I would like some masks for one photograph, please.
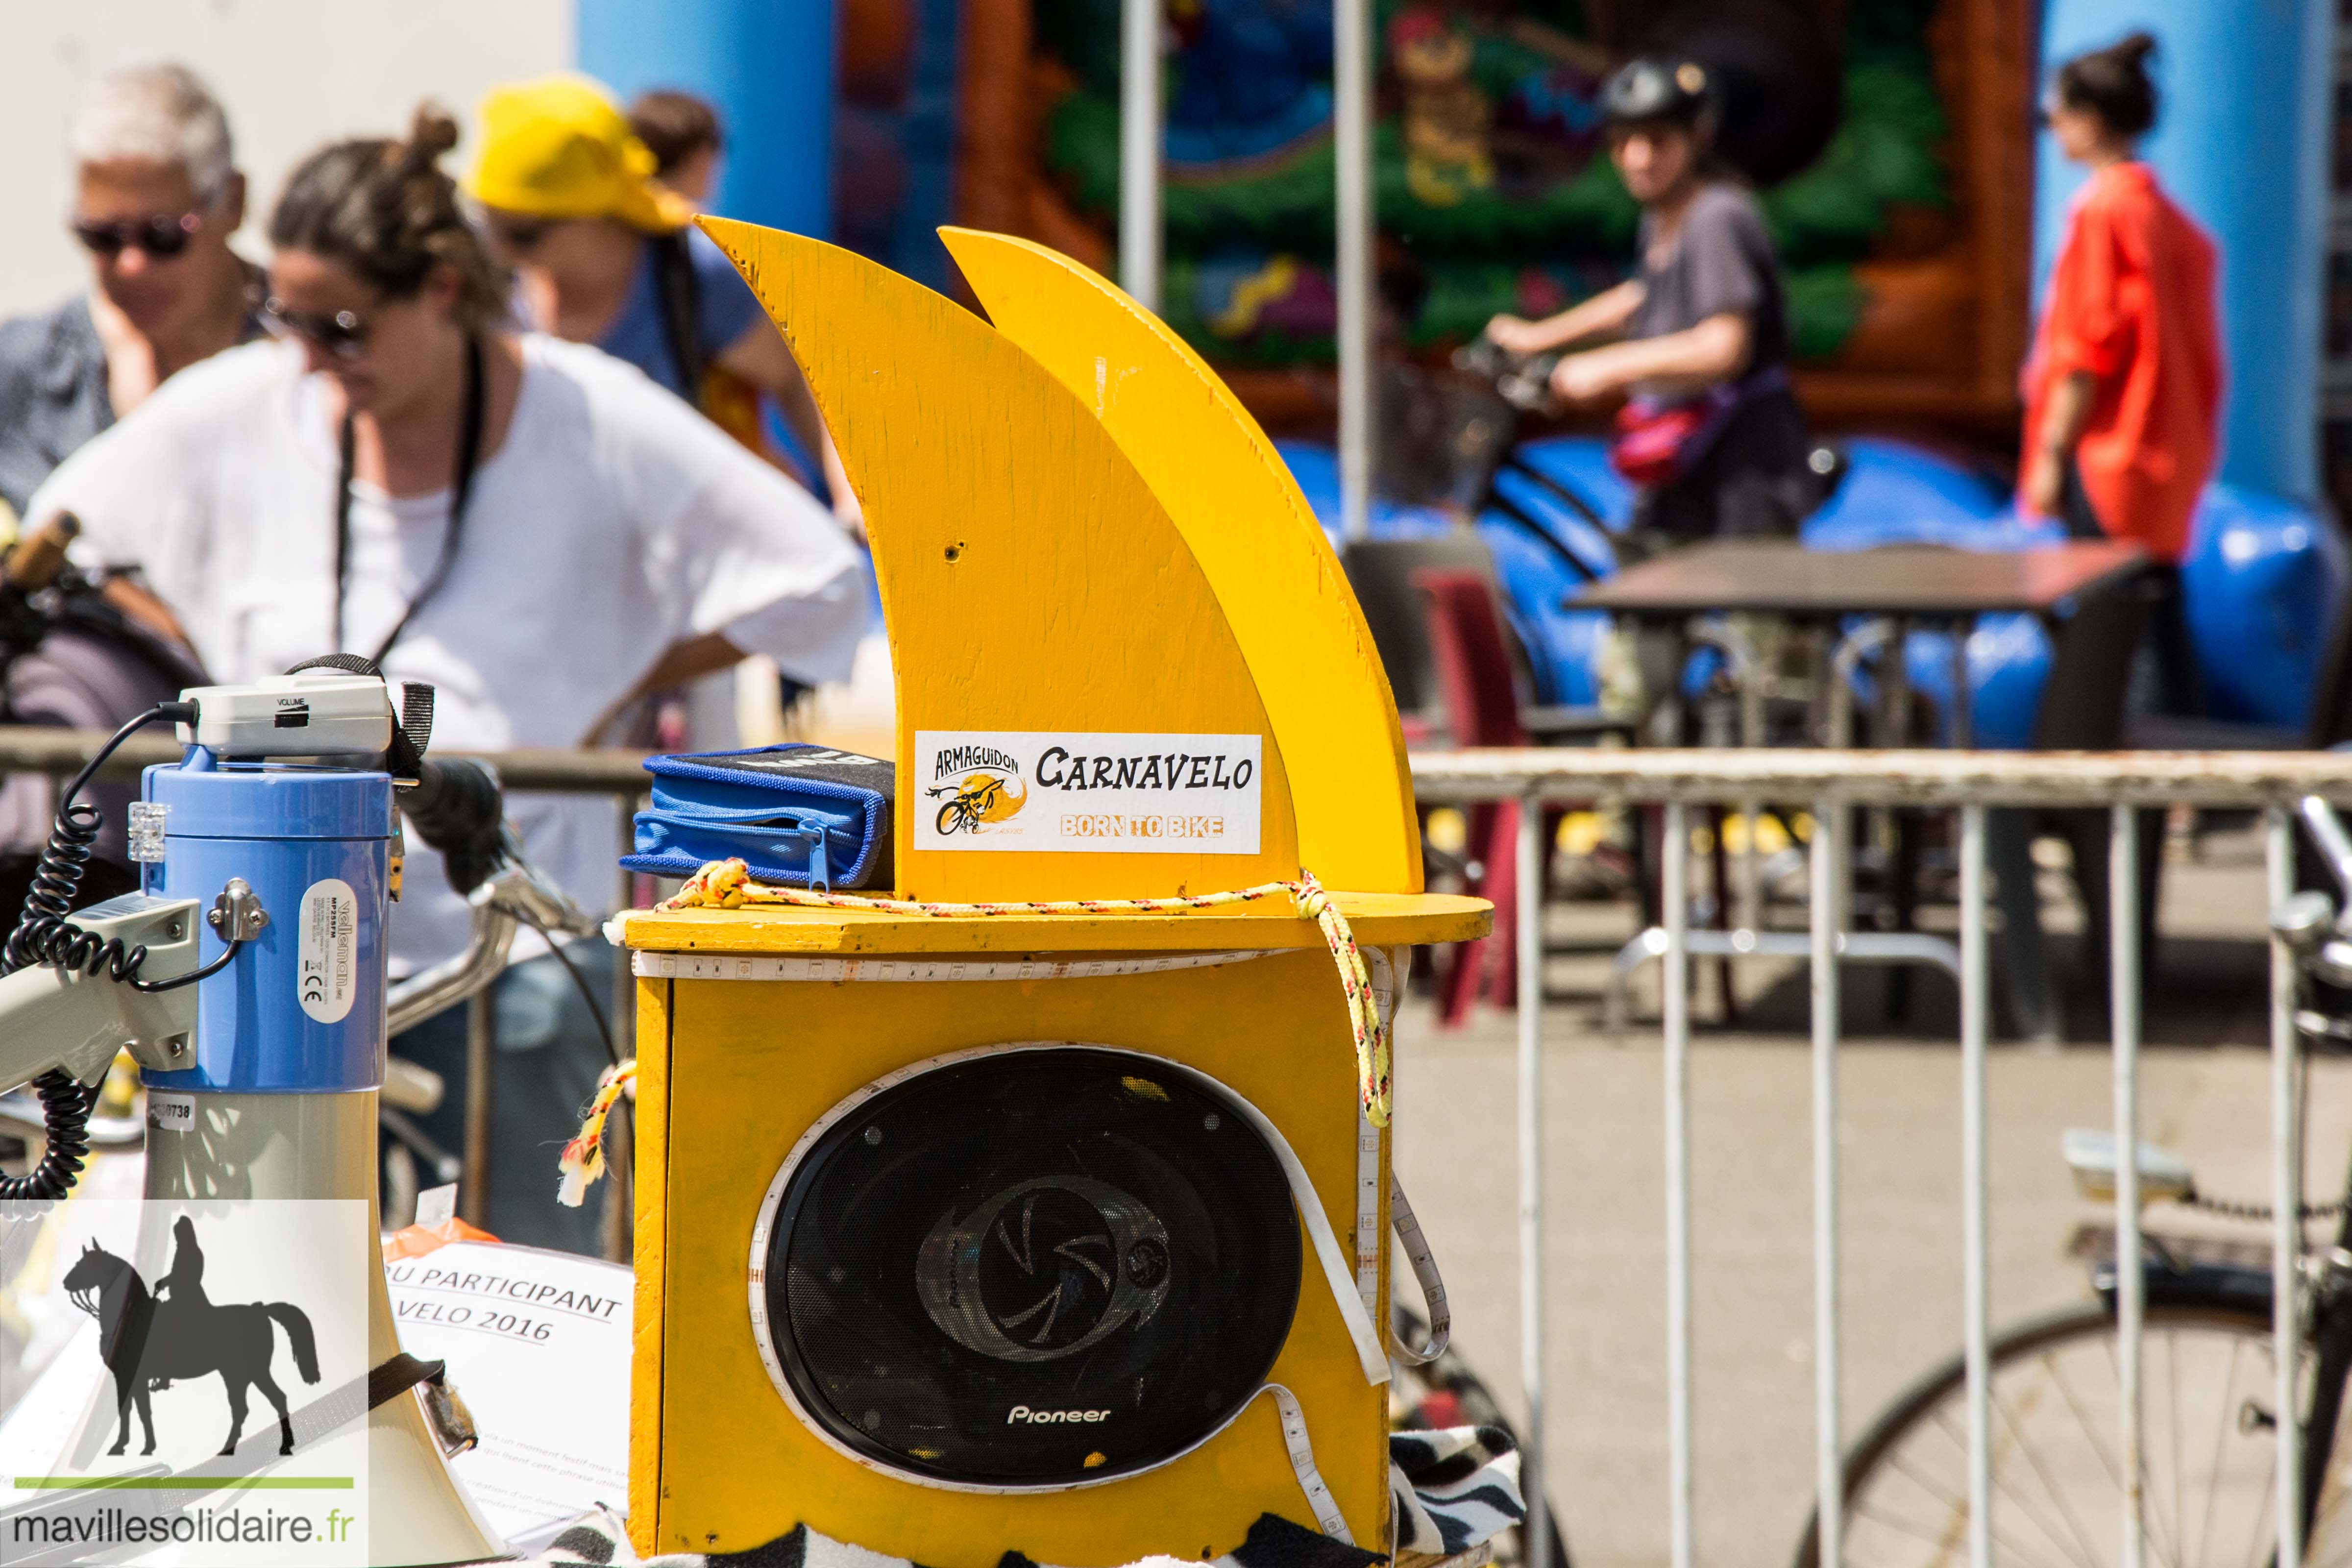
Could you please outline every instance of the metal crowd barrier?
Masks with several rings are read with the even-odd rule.
[[[2105,807],[2110,811],[2114,1133],[2119,1152],[2137,1150],[2141,1012],[2137,808],[2174,805],[2257,809],[2264,813],[2268,891],[2274,904],[2293,887],[2293,805],[2305,795],[2352,802],[2352,757],[2324,753],[1995,753],[1915,752],[1534,749],[1414,755],[1415,794],[1423,805],[1518,801],[1517,937],[1521,1355],[1528,1415],[1524,1444],[1532,1563],[1546,1561],[1541,1472],[1547,1332],[1543,1284],[1541,866],[1542,803],[1613,801],[1664,804],[1664,1005],[1669,1540],[1673,1568],[1694,1563],[1689,1083],[1689,881],[1690,807],[1764,800],[1811,807],[1810,904],[1816,1480],[1821,1563],[1843,1563],[1838,1106],[1839,971],[1851,934],[1842,929],[1851,884],[1850,851],[1827,825],[1855,805],[1953,809],[1958,814],[1961,1160],[1968,1408],[1969,1562],[1991,1565],[1986,1066],[1989,1018],[1985,812],[1994,806]],[[2274,1343],[2297,1343],[2300,1175],[2293,961],[2273,940],[2271,992]],[[2118,1158],[2115,1198],[2120,1352],[2117,1468],[2126,1478],[2143,1475],[2139,1349],[2143,1316],[2137,1163]],[[2278,1355],[2278,1568],[2300,1568],[2295,1354]],[[2123,1564],[2139,1568],[2147,1547],[2137,1483],[2124,1488]],[[1759,931],[1728,932],[1731,951],[1755,951]]]
[[[2352,804],[2352,756],[2326,753],[2055,753],[1772,750],[1593,750],[1546,748],[1415,754],[1411,765],[1423,805],[1520,802],[1517,857],[1518,1187],[1521,1343],[1530,1563],[1547,1561],[1541,1465],[1548,1333],[1543,1284],[1542,1084],[1542,804],[1605,801],[1663,805],[1664,887],[1686,890],[1692,805],[1803,803],[1824,827],[1851,806],[1948,809],[1958,813],[1961,1161],[1971,1564],[1990,1568],[1986,1055],[1989,1033],[1986,811],[1997,806],[2104,807],[2109,811],[2114,1134],[2119,1152],[2138,1148],[2138,1058],[2141,1037],[2137,808],[2183,804],[2264,813],[2268,890],[2274,904],[2293,887],[2294,802],[2308,795]],[[1811,964],[1817,1492],[1822,1563],[1843,1562],[1837,1129],[1838,967],[1858,959],[1843,924],[1852,869],[1844,834],[1818,830],[1811,836],[1808,952]],[[1667,897],[1656,950],[1663,962],[1670,1559],[1674,1568],[1694,1563],[1689,1084],[1691,933],[1686,897]],[[2274,1336],[2280,1346],[2297,1343],[2301,1183],[2293,963],[2273,942],[2271,992]],[[2141,1474],[2140,1334],[2140,1209],[2137,1162],[2118,1158],[2115,1197],[2120,1338],[2118,1464],[2124,1476]],[[645,788],[640,752],[540,751],[486,754],[509,789],[609,795],[626,830],[626,807]],[[2277,1355],[2279,1568],[2300,1568],[2295,1355]],[[0,727],[0,771],[69,775],[94,755],[104,733]],[[107,772],[121,775],[179,755],[168,740],[140,739],[122,747]],[[2125,1488],[2125,1568],[2140,1568],[2146,1547],[2138,1488]],[[488,1067],[489,1011],[478,998],[468,1068]],[[1738,953],[1767,950],[1754,928],[1718,934],[1717,944]],[[625,1030],[633,1007],[625,967],[616,982],[613,1024]],[[625,1203],[614,1203],[608,1245],[625,1243]],[[1760,919],[1754,897],[1739,900],[1743,919]]]

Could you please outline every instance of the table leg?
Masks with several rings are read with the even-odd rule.
[[[1969,750],[1974,746],[1972,700],[1968,649],[1977,621],[1971,616],[1955,622],[1951,627],[1949,722],[1949,747],[1956,750]]]
[[[1885,856],[1882,897],[1896,932],[1912,929],[1916,905],[1916,816],[1897,806],[1882,810],[1877,837]],[[1914,739],[1912,694],[1908,678],[1907,647],[1910,622],[1895,617],[1883,668],[1882,687],[1885,706],[1882,746],[1906,749]],[[1887,976],[1886,1016],[1895,1022],[1907,1021],[1911,1000],[1911,979],[1907,967],[1898,966]]]

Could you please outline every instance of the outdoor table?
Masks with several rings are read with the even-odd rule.
[[[1867,621],[1832,648],[1824,637],[1818,668],[1831,746],[1851,744],[1850,675],[1864,650],[1886,643],[1880,689],[1885,745],[1903,745],[1909,703],[1904,639],[1911,625],[1941,626],[1951,632],[1950,745],[1964,750],[1971,743],[1966,647],[1977,619],[1990,614],[2032,614],[2042,622],[2053,649],[2032,742],[2039,749],[2109,749],[2118,742],[2126,674],[2145,611],[2128,592],[2151,568],[2150,557],[2136,543],[2080,540],[2025,552],[1973,552],[1930,544],[1900,544],[1849,552],[1811,550],[1792,540],[1736,540],[1699,543],[1648,561],[1568,596],[1564,605],[1647,623],[1679,625],[1697,616],[1736,613],[1778,616],[1827,629],[1855,616]],[[1907,1013],[1908,989],[1900,966],[1925,962],[1947,967],[1958,962],[1948,942],[1912,934],[1911,879],[1916,835],[1899,826],[1891,879],[1895,931],[1850,933],[1848,958],[1896,964],[1887,1002],[1895,1017]],[[1740,890],[1746,931],[1690,933],[1693,955],[1796,950],[1800,938],[1761,931],[1761,895],[1750,855]],[[1657,954],[1660,931],[1636,937],[1620,955],[1610,995],[1612,1020],[1623,1015],[1622,986],[1633,967]],[[1739,670],[1745,745],[1761,744],[1761,709],[1751,670]],[[1831,824],[1838,864],[1849,864],[1848,823]],[[1744,638],[1714,637],[1709,641],[1744,645]]]
[[[1902,630],[1915,622],[1952,627],[1956,674],[1952,744],[1968,744],[1967,681],[1963,680],[1966,637],[1979,616],[2026,612],[2052,625],[2074,605],[2116,592],[2137,581],[2152,565],[2144,549],[2125,542],[2072,541],[2045,549],[2001,552],[1964,551],[1938,545],[1893,545],[1852,552],[1811,550],[1791,540],[1715,541],[1670,552],[1569,596],[1567,608],[1602,610],[1638,621],[1670,622],[1725,612],[1777,615],[1822,625],[1859,616],[1892,621],[1896,655],[1889,669],[1900,680]],[[2080,664],[2116,651],[2100,648],[2093,639],[2056,637],[2053,625],[2052,689],[2072,691],[2078,672],[2059,668],[2063,660]]]

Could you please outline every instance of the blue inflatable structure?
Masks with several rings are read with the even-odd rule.
[[[2352,578],[2352,563],[2336,527],[2305,508],[2263,493],[2216,483],[2201,500],[2182,575],[2191,633],[2211,718],[2294,728],[2304,726],[2334,616]],[[1818,551],[1848,551],[1897,543],[1927,543],[1981,552],[2043,549],[2064,539],[2057,523],[2018,516],[2001,477],[1912,443],[1864,437],[1847,443],[1853,468],[1837,497],[1804,526],[1803,542]],[[1598,700],[1598,642],[1607,616],[1559,607],[1585,581],[1561,556],[1562,550],[1601,578],[1616,570],[1610,539],[1543,485],[1506,470],[1497,480],[1499,493],[1551,532],[1559,551],[1530,537],[1525,523],[1490,509],[1476,523],[1493,555],[1507,616],[1529,654],[1538,702],[1583,706]],[[1990,749],[2028,746],[2052,651],[2040,624],[2031,616],[1988,616],[1978,623],[1967,645],[1972,742]],[[1633,500],[1596,437],[1569,437],[1529,442],[1517,451],[1519,461],[1581,498],[1615,531],[1626,525]],[[1329,448],[1310,442],[1276,443],[1326,529],[1337,530],[1339,509],[1337,462]],[[1909,683],[1944,716],[1950,712],[1951,658],[1948,634],[1921,630],[1906,640]],[[1445,532],[1452,525],[1440,511],[1375,500],[1370,515],[1373,537],[1399,538]]]

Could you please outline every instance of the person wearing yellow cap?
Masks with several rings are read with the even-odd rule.
[[[583,77],[563,76],[494,88],[481,102],[479,153],[464,185],[481,210],[495,255],[518,272],[523,308],[540,328],[565,340],[595,344],[705,410],[747,445],[761,448],[756,412],[741,394],[743,387],[772,397],[805,451],[820,456],[837,514],[854,520],[855,502],[799,368],[753,294],[718,247],[691,224],[694,205],[656,178],[656,160],[602,85]]]

